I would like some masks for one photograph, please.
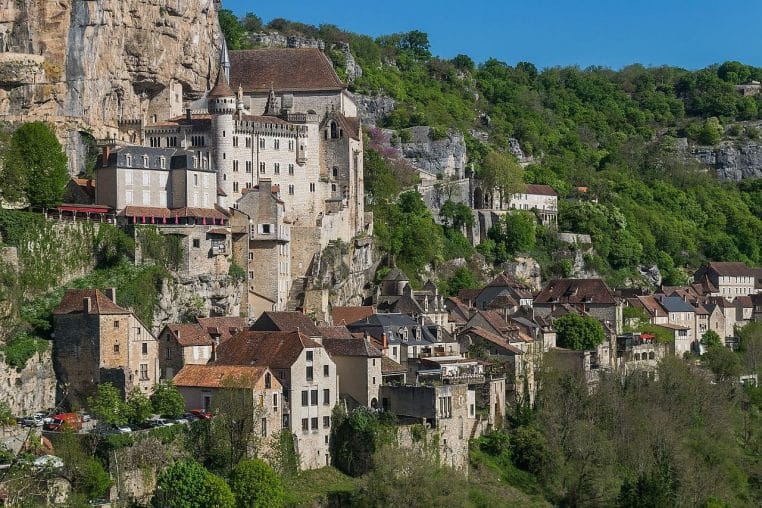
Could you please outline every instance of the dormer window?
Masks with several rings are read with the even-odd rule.
[[[144,168],[148,168],[149,166],[149,158],[147,155],[143,155],[142,158],[143,166]]]
[[[131,154],[127,154],[126,157],[126,165],[127,167],[131,167],[132,165],[132,158]]]
[[[160,157],[159,160],[159,165],[161,169],[166,169],[166,158],[164,157]]]

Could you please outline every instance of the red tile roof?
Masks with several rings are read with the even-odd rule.
[[[742,277],[753,277],[757,275],[756,271],[754,269],[747,266],[741,262],[709,262],[707,268],[721,276]]]
[[[213,345],[213,340],[206,332],[203,327],[198,324],[169,324],[166,327],[181,347],[202,346]]]
[[[272,88],[278,92],[299,91],[339,91],[346,87],[338,77],[326,55],[318,49],[269,48],[265,49],[230,51],[231,71],[231,83],[235,86],[241,85],[245,92],[267,92]]]
[[[216,364],[227,365],[252,365],[283,369],[289,369],[305,348],[320,348],[321,345],[309,338],[304,333],[296,332],[264,331],[243,331],[235,335],[220,345],[217,349],[217,355]]]
[[[520,355],[524,352],[514,346],[513,346],[507,341],[500,337],[480,327],[470,327],[459,333],[459,335],[471,333],[505,349],[516,355]]]
[[[191,217],[215,219],[225,219],[226,215],[214,208],[199,208],[187,207],[172,209],[157,207],[148,207],[128,205],[124,209],[120,214],[124,216],[131,217],[178,218],[185,217]]]
[[[276,311],[269,311],[263,313],[257,321],[251,326],[251,330],[260,331],[278,331],[291,332],[298,331],[310,337],[321,337],[320,332],[313,322],[311,318],[305,314],[298,312]]]
[[[215,85],[209,93],[208,97],[212,98],[221,97],[235,97],[235,94],[230,87],[225,76],[225,73],[220,69]]]
[[[97,289],[67,289],[60,304],[53,310],[53,314],[58,315],[77,313],[84,313],[84,299],[89,297],[91,304],[90,314],[130,314],[130,311],[119,306],[112,301],[103,293]]]
[[[551,187],[546,185],[532,184],[527,184],[525,194],[539,195],[556,196],[558,195],[556,191]]]
[[[219,334],[221,343],[227,340],[232,336],[237,333],[244,330],[248,327],[248,319],[240,317],[224,316],[226,317],[215,317],[197,318],[197,322],[205,329],[207,333],[214,335]]]
[[[190,387],[213,388],[238,387],[255,388],[260,378],[269,370],[265,367],[218,365],[185,365],[173,378],[174,385],[180,387]],[[273,388],[276,388],[275,383],[279,384],[275,376],[270,375],[273,383]]]
[[[534,304],[562,303],[577,304],[585,303],[590,304],[602,304],[615,305],[617,301],[615,296],[602,279],[556,279],[551,281],[547,285],[534,300]]]
[[[357,306],[353,307],[333,307],[332,312],[332,317],[334,325],[350,324],[361,320],[376,313],[374,307],[370,306]]]

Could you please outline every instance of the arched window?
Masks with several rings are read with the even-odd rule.
[[[330,122],[330,131],[331,139],[337,139],[339,136],[339,131],[337,125],[335,121]]]

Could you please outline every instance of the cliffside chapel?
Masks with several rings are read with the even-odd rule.
[[[187,207],[214,208],[229,213],[233,245],[246,234],[249,246],[233,251],[234,261],[247,267],[249,291],[268,310],[284,310],[291,281],[309,275],[313,256],[334,240],[348,241],[367,229],[364,210],[363,153],[361,126],[355,101],[323,52],[317,49],[259,49],[228,52],[223,43],[220,70],[215,86],[201,99],[187,104],[183,115],[147,125],[141,134],[144,146],[151,149],[168,149],[189,154],[189,170],[213,173],[216,177],[216,188],[193,183],[191,178],[185,179]],[[259,213],[248,206],[239,207],[239,202],[250,190],[260,192],[260,182],[282,205],[284,214]],[[287,259],[278,255],[271,268],[263,268],[260,261],[254,267],[255,240],[260,242],[269,234],[283,246],[277,252],[288,254]],[[133,207],[172,206],[171,199],[155,203],[132,202]],[[272,274],[278,274],[279,284],[258,285],[260,280],[270,279]]]

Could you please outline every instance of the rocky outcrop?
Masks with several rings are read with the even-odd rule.
[[[39,119],[52,123],[67,148],[76,145],[69,138],[69,132],[87,131],[99,139],[119,136],[120,122],[166,118],[181,113],[183,100],[197,97],[207,89],[215,77],[221,41],[214,0],[101,0],[96,2],[81,0],[0,0],[0,117],[12,122]],[[69,167],[75,173],[79,168]]]
[[[501,270],[506,272],[518,280],[524,282],[537,292],[542,288],[541,271],[539,263],[534,259],[530,257],[518,257],[511,261],[507,262],[500,266]]]
[[[166,324],[190,321],[197,316],[240,316],[240,294],[243,290],[239,281],[229,276],[200,275],[193,277],[181,277],[164,281],[154,317],[154,327],[152,331],[156,336]]]
[[[703,164],[715,170],[720,180],[737,181],[749,178],[762,178],[762,144],[751,142],[739,144],[725,142],[716,147],[698,146],[689,149],[690,155]]]
[[[359,114],[362,120],[363,125],[368,126],[375,127],[389,114],[394,110],[396,103],[394,99],[382,93],[370,96],[359,94],[354,95],[358,105]]]
[[[401,144],[403,156],[416,167],[420,170],[435,176],[439,176],[451,178],[463,178],[467,161],[467,152],[463,135],[454,131],[450,131],[440,139],[434,139],[434,131],[429,126],[417,126],[405,130],[410,133],[410,140]]]
[[[23,415],[55,407],[56,385],[55,374],[53,370],[50,348],[47,352],[35,354],[27,362],[24,368],[18,369],[9,366],[0,361],[0,392],[2,396],[0,400],[7,404],[13,415]]]
[[[249,41],[253,46],[271,48],[269,47],[292,48],[316,48],[321,50],[325,50],[325,44],[322,40],[299,34],[286,35],[278,32],[257,32],[248,34]]]

